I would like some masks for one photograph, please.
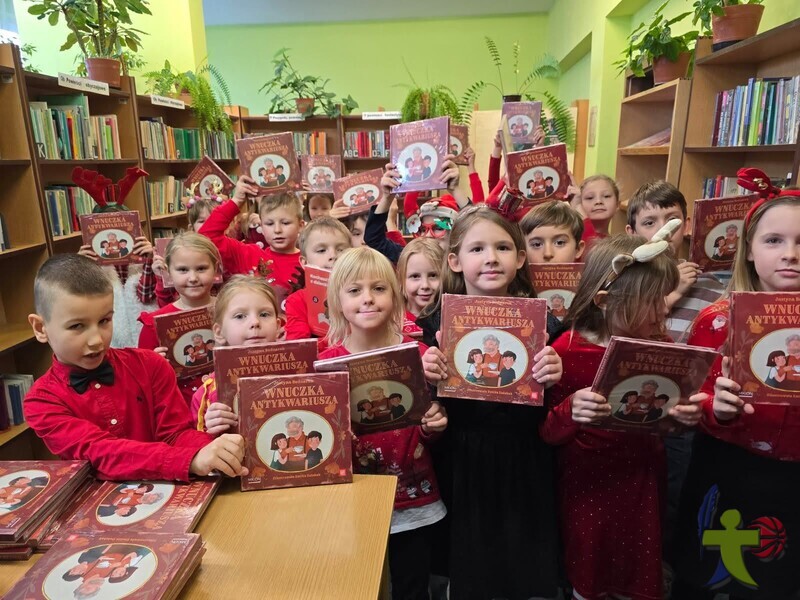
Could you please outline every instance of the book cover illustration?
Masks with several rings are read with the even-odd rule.
[[[312,190],[316,192],[320,192],[329,193],[333,192],[333,182],[342,176],[342,160],[340,155],[329,155],[307,154],[300,157],[302,180],[310,185]]]
[[[55,544],[66,533],[66,525],[83,505],[84,501],[88,498],[103,484],[90,477],[81,488],[72,495],[69,501],[60,513],[49,525],[46,529],[36,545],[36,552],[45,552]]]
[[[506,155],[506,163],[509,181],[509,187],[520,192],[526,200],[541,201],[548,199],[565,199],[570,180],[566,148],[566,144],[556,144],[515,152],[511,152]]]
[[[184,187],[189,197],[198,197],[206,199],[211,199],[221,195],[229,196],[236,186],[230,178],[209,156],[205,155],[190,173],[184,181]]]
[[[499,298],[443,294],[441,322],[449,325],[442,329],[441,349],[448,361],[448,379],[438,383],[438,396],[543,406],[543,387],[532,378],[532,359],[546,344],[547,301],[541,298],[534,299],[505,297]]]
[[[119,212],[93,213],[79,216],[83,245],[89,245],[98,256],[97,265],[117,265],[143,261],[142,257],[132,253],[133,248],[136,238],[142,236],[141,224],[138,211],[123,211]]]
[[[169,237],[165,238],[158,238],[154,239],[155,251],[162,258],[166,257],[167,251],[167,247],[173,238]],[[174,288],[174,282],[168,270],[161,271],[162,284],[164,288],[170,289]],[[219,285],[223,283],[222,269],[220,268],[215,276],[213,283]]]
[[[241,479],[241,490],[250,490],[352,482],[352,470],[348,372],[244,378],[238,382],[241,400],[240,431],[245,440],[245,457],[243,465],[248,468],[249,474]]]
[[[705,381],[718,354],[712,349],[678,344],[612,336],[592,385],[592,391],[605,397],[611,406],[612,414],[599,425],[603,429],[667,434],[681,430],[680,424],[668,417],[668,410],[680,403],[687,403],[690,396],[698,392]]]
[[[739,397],[750,403],[800,406],[800,294],[788,292],[732,292],[728,346],[732,357],[731,378],[742,386]]]
[[[195,309],[160,315],[154,317],[156,331],[160,345],[167,348],[167,358],[179,379],[197,376],[213,370],[213,353],[215,340],[212,328],[213,324],[213,307],[208,306]]]
[[[507,151],[517,151],[532,148],[534,143],[535,132],[541,121],[542,103],[537,101],[531,102],[507,102],[503,103],[501,112],[502,128],[510,139],[511,144]]]
[[[327,333],[330,325],[327,298],[327,289],[331,271],[310,265],[306,265],[305,270],[305,296],[307,309],[308,321],[313,334],[318,337],[324,337]]]
[[[264,194],[273,194],[297,188],[300,184],[300,170],[294,145],[292,133],[287,132],[271,135],[266,135],[237,140],[236,145],[242,173],[251,176]]]
[[[467,165],[468,162],[464,155],[464,151],[469,147],[469,127],[465,125],[454,124],[450,123],[450,154],[455,156],[454,162],[459,165]]]
[[[703,272],[731,270],[739,239],[743,232],[744,217],[758,196],[752,194],[741,196],[695,200],[694,207],[692,234],[689,260],[698,264]]]
[[[333,185],[334,199],[342,200],[349,209],[349,215],[362,214],[368,212],[372,206],[379,202],[383,194],[381,183],[381,178],[384,170],[379,168],[361,172],[334,180]]]
[[[545,299],[550,313],[560,321],[564,320],[578,287],[585,263],[530,263],[529,268],[531,277],[537,297]]]
[[[358,435],[403,428],[421,423],[422,418],[430,407],[431,401],[424,374],[418,343],[412,342],[374,351],[364,352],[315,362],[316,372],[347,371],[350,376],[350,416],[353,432]]]
[[[447,186],[439,181],[443,171],[444,156],[448,154],[450,145],[450,117],[435,118],[390,126],[391,161],[401,174],[400,185],[394,189],[395,193],[403,193],[411,191],[422,191],[442,189]]]

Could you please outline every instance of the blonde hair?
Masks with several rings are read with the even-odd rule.
[[[620,234],[613,237],[596,241],[588,255],[579,286],[565,319],[565,324],[571,328],[592,333],[604,340],[608,339],[612,334],[630,336],[651,318],[653,306],[665,302],[665,297],[674,290],[679,281],[679,273],[674,259],[667,252],[646,263],[636,262],[627,267],[607,289],[605,312],[595,304],[596,295],[603,289],[611,272],[612,259],[620,254],[628,254],[648,240],[638,235]]]
[[[348,246],[352,246],[352,241],[350,233],[346,226],[340,220],[327,216],[322,216],[310,221],[303,229],[300,233],[298,240],[298,246],[303,257],[307,259],[306,248],[309,238],[314,231],[326,230],[341,234],[345,239]]]
[[[356,248],[348,249],[340,255],[335,264],[329,280],[327,297],[330,325],[326,338],[330,346],[342,343],[349,331],[349,323],[344,317],[339,294],[350,283],[366,278],[378,279],[386,282],[390,289],[393,303],[389,325],[398,336],[402,329],[405,306],[395,272],[389,260],[378,252],[366,246]]]
[[[237,293],[243,290],[251,291],[257,294],[261,294],[271,303],[275,310],[276,317],[280,315],[280,307],[276,296],[273,290],[267,282],[262,278],[249,275],[240,275],[233,275],[223,286],[218,293],[214,307],[214,322],[219,325],[222,325],[222,320],[230,302]]]
[[[196,199],[193,203],[187,210],[187,214],[189,225],[194,229],[195,222],[199,219],[203,212],[208,211],[209,216],[216,206],[210,199]]]
[[[266,215],[271,212],[280,208],[286,208],[296,217],[299,222],[303,222],[303,204],[296,194],[288,192],[265,196],[260,200],[258,212],[262,221],[265,220]]]
[[[213,242],[205,236],[194,232],[187,231],[176,235],[168,244],[164,258],[167,267],[169,268],[173,255],[179,248],[183,248],[195,251],[206,255],[211,261],[214,269],[219,270],[221,266],[221,259],[219,251]]]
[[[584,179],[580,187],[581,197],[587,185],[599,181],[607,183],[611,187],[618,204],[620,201],[620,194],[618,186],[615,180],[604,174],[596,174]]]
[[[397,277],[401,290],[401,294],[405,299],[405,280],[407,275],[408,263],[411,257],[417,254],[421,254],[437,271],[440,275],[444,261],[444,252],[439,243],[434,239],[427,237],[422,237],[411,240],[403,249],[397,263]]]

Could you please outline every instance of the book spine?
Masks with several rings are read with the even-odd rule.
[[[746,90],[747,94],[747,99],[745,105],[745,110],[743,132],[743,139],[748,139],[751,125],[752,108],[753,104],[752,99],[754,94],[755,80],[754,78],[749,78]]]
[[[722,92],[718,92],[715,97],[714,122],[711,139],[711,146],[718,146],[718,138],[720,125],[721,115],[721,106]]]

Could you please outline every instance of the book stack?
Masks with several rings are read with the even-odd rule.
[[[186,210],[183,201],[183,180],[177,179],[173,176],[170,176],[146,181],[145,186],[145,194],[151,216],[156,216],[170,214]]]
[[[19,425],[25,421],[22,407],[23,400],[33,384],[34,379],[32,375],[26,374],[0,374],[0,429],[5,429],[13,425]]]
[[[76,186],[59,185],[45,187],[45,196],[52,236],[57,237],[79,231],[79,216],[91,213],[96,203],[85,190]]]
[[[343,154],[344,158],[389,158],[390,138],[388,130],[380,130],[378,131],[363,131],[345,132],[345,148]]]
[[[198,160],[202,157],[201,142],[201,133],[199,129],[170,127],[164,123],[162,118],[140,119],[140,127],[145,158],[151,160]]]
[[[717,93],[715,103],[715,116],[711,144],[715,146],[747,146],[796,143],[800,118],[800,74],[791,78],[750,78],[747,84]]]
[[[237,158],[234,140],[223,132],[217,131],[206,131],[204,134],[204,145],[206,154],[213,159],[233,159]]]
[[[313,131],[311,132],[293,132],[293,138],[294,146],[298,155],[311,154],[327,154],[327,134],[323,131]]]

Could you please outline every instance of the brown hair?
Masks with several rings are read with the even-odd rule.
[[[225,283],[218,293],[214,307],[214,322],[218,325],[222,325],[222,320],[230,302],[237,292],[244,290],[248,290],[263,295],[273,306],[277,318],[281,313],[279,304],[276,296],[273,290],[270,286],[263,278],[246,275],[234,275]]]
[[[187,210],[187,215],[189,224],[193,229],[195,223],[206,210],[210,214],[216,207],[215,203],[208,199],[196,199],[193,203]]]
[[[636,218],[641,210],[649,206],[665,209],[678,205],[685,221],[687,214],[687,203],[685,198],[678,188],[664,180],[656,180],[644,184],[638,188],[628,202],[627,217],[628,224],[635,232]]]
[[[286,192],[284,193],[276,194],[265,196],[260,200],[258,212],[262,221],[265,220],[266,215],[271,212],[280,208],[286,208],[296,217],[299,222],[303,222],[303,204],[296,194],[292,192]]]
[[[314,193],[307,198],[304,204],[304,211],[303,215],[306,220],[310,222],[311,220],[309,209],[311,201],[318,198],[328,201],[331,209],[333,205],[333,198],[332,194],[320,193]]]
[[[611,187],[618,202],[620,199],[620,194],[618,186],[615,180],[604,174],[595,174],[583,180],[580,186],[580,191],[582,195],[586,187],[590,184],[597,181],[602,181],[606,183]]]
[[[215,244],[206,236],[193,232],[186,231],[177,235],[168,243],[165,254],[164,259],[168,269],[174,254],[179,248],[184,248],[204,254],[211,260],[214,269],[219,270],[221,267],[221,259],[219,251]]]
[[[397,276],[403,297],[405,298],[405,281],[408,267],[408,263],[411,257],[416,254],[422,254],[437,270],[441,274],[442,267],[444,262],[444,252],[437,240],[427,237],[421,237],[411,240],[403,249],[397,263]]]
[[[606,283],[611,272],[612,261],[618,254],[629,254],[636,248],[646,243],[646,239],[637,235],[620,234],[612,237],[596,241],[588,255],[579,286],[564,322],[570,328],[595,334],[605,341],[613,334],[629,336],[651,318],[653,306],[665,302],[665,298],[676,286],[679,280],[679,273],[674,259],[666,252],[645,263],[636,262],[627,267],[607,289],[605,311],[595,304],[595,298]]]
[[[34,280],[34,299],[35,311],[46,322],[51,317],[52,307],[57,300],[59,295],[64,293],[76,296],[101,296],[113,294],[113,285],[102,269],[92,259],[76,254],[56,254],[45,261],[39,269]]]
[[[348,246],[352,243],[350,233],[346,226],[339,220],[328,216],[323,216],[310,221],[303,229],[300,233],[298,240],[298,246],[303,257],[307,259],[306,248],[309,237],[316,231],[326,230],[342,234],[344,237]]]
[[[519,223],[522,233],[526,237],[537,228],[545,226],[562,228],[570,231],[576,245],[580,243],[584,229],[583,217],[565,201],[554,200],[536,206],[529,211]]]

